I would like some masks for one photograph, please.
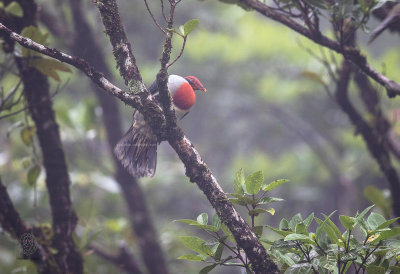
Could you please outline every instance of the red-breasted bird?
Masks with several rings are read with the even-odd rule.
[[[154,176],[156,170],[157,154],[157,138],[145,121],[143,115],[136,110],[133,115],[133,124],[117,144],[114,149],[114,153],[121,163],[128,171],[132,175],[136,177]],[[194,90],[200,90],[206,92],[206,90],[200,81],[195,76],[189,76],[183,77],[176,75],[169,75],[167,86],[172,98],[172,102],[175,109],[175,113],[178,119],[182,119],[189,111],[191,107],[195,104],[196,96]],[[149,91],[154,95],[156,100],[158,100],[158,88],[156,80],[150,87]]]

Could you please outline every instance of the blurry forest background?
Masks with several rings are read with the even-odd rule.
[[[388,185],[376,162],[370,155],[362,138],[332,97],[335,86],[326,67],[317,57],[327,58],[333,71],[340,66],[342,57],[318,46],[285,27],[257,14],[239,7],[215,1],[183,0],[178,6],[176,16],[177,26],[193,18],[200,19],[199,27],[189,35],[184,55],[168,72],[173,74],[198,76],[207,89],[207,93],[198,93],[196,105],[180,124],[226,192],[231,192],[234,173],[242,167],[247,175],[256,170],[263,170],[267,181],[284,178],[291,182],[279,188],[277,195],[286,201],[275,204],[276,216],[265,216],[261,223],[277,226],[281,218],[289,218],[300,211],[304,217],[315,211],[317,215],[338,210],[338,214],[354,214],[372,203],[378,203],[378,209],[386,215],[390,212]],[[93,86],[87,78],[73,69],[73,73],[61,73],[61,83],[50,80],[56,117],[59,124],[72,183],[71,189],[72,201],[79,218],[77,233],[95,235],[91,242],[110,252],[115,251],[123,244],[139,259],[138,239],[133,236],[121,190],[115,180],[113,163],[102,118],[102,111],[92,90]],[[194,230],[172,220],[196,217],[200,212],[215,213],[200,190],[185,177],[183,165],[169,146],[163,143],[159,147],[157,174],[154,178],[141,179],[140,184],[171,273],[197,273],[202,264],[175,259],[188,251],[179,240],[178,235],[190,235]],[[25,221],[32,224],[51,222],[43,170],[37,182],[36,189],[27,182],[27,173],[34,156],[31,145],[25,145],[19,135],[26,119],[23,113],[0,120],[0,174],[16,207]],[[149,85],[153,82],[158,71],[163,35],[153,23],[143,2],[119,0],[119,5],[122,18],[145,82]],[[72,50],[74,17],[68,2],[57,0],[47,1],[39,0],[40,28],[50,32],[48,44],[67,52],[83,56],[92,49],[84,41]],[[368,33],[359,30],[357,34],[362,51],[368,54],[370,62],[394,81],[400,81],[400,53],[398,49],[399,36],[386,32],[371,45],[367,45]],[[84,17],[89,21],[105,60],[118,86],[124,86],[115,67],[115,62],[97,10],[92,1],[83,1]],[[0,268],[2,273],[33,273],[33,265],[30,261],[18,260],[15,252],[17,243],[5,233],[0,233]],[[392,137],[400,142],[400,104],[398,99],[388,99],[385,90],[377,84],[373,85],[379,90],[380,106],[392,127]],[[86,273],[115,273],[120,270],[116,266],[90,252],[84,255]],[[7,66],[9,57],[1,53],[1,86],[6,91],[16,86],[18,79]],[[123,131],[127,130],[132,120],[132,109],[119,102]],[[367,121],[372,118],[364,108],[357,89],[351,84],[350,96]],[[183,39],[175,36],[173,56],[178,54]],[[150,6],[157,17],[161,16],[159,12],[159,1],[150,1]],[[233,273],[234,268],[218,267],[212,273]],[[333,33],[328,24],[321,22],[324,33]],[[372,29],[380,22],[371,17],[368,26]],[[37,155],[40,150],[35,139]]]

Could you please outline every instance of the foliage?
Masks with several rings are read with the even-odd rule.
[[[237,245],[235,240],[226,225],[222,223],[217,214],[213,216],[211,225],[208,224],[208,213],[201,213],[196,220],[186,219],[176,220],[198,228],[209,234],[213,238],[210,240],[206,240],[193,236],[185,236],[181,237],[183,244],[198,254],[187,254],[177,258],[192,261],[201,261],[207,264],[199,273],[207,273],[219,265],[226,265],[244,267],[248,273],[252,273],[249,263],[243,254],[241,248]],[[277,201],[282,201],[283,199],[270,196],[266,196],[269,192],[289,180],[277,180],[267,184],[264,183],[264,175],[262,171],[258,171],[251,174],[245,178],[243,169],[240,169],[235,176],[233,185],[235,192],[230,194],[233,198],[229,198],[231,202],[245,207],[252,221],[252,229],[258,238],[262,237],[263,230],[263,226],[255,226],[254,219],[261,214],[269,214],[273,215],[276,211],[272,208],[263,208],[264,206]],[[223,255],[225,249],[229,254]]]
[[[274,208],[264,209],[259,206],[282,200],[283,199],[267,196],[268,192],[288,181],[286,180],[278,180],[268,184],[264,184],[264,175],[260,170],[245,177],[241,168],[235,176],[233,185],[235,192],[230,194],[235,198],[229,198],[233,203],[245,207],[251,218],[251,226],[256,236],[264,243],[270,246],[268,252],[284,273],[345,273],[352,266],[357,273],[386,273],[387,271],[395,273],[400,270],[400,241],[392,238],[400,235],[400,228],[392,228],[391,226],[398,218],[388,220],[380,214],[374,212],[368,213],[373,207],[372,205],[353,217],[340,215],[340,222],[345,229],[343,234],[331,218],[335,211],[329,215],[322,214],[324,218],[320,219],[312,213],[304,219],[299,212],[289,220],[282,218],[277,228],[266,225],[254,226],[254,218],[263,213],[274,214]],[[201,213],[196,220],[184,219],[179,221],[196,227],[207,232],[213,240],[206,240],[193,236],[185,236],[181,237],[182,242],[198,254],[185,254],[178,258],[190,261],[201,261],[207,264],[199,273],[207,273],[219,265],[231,265],[244,267],[248,273],[252,273],[249,265],[226,226],[219,219],[217,215],[213,216],[212,224],[208,225],[208,217],[207,213]],[[262,237],[264,227],[268,228],[280,235],[282,239],[271,241]],[[311,232],[311,226],[316,225],[315,232]]]
[[[29,57],[29,65],[36,68],[42,73],[50,77],[58,82],[61,82],[61,79],[57,71],[71,72],[68,66],[57,60],[51,58],[43,57],[41,54],[27,48],[21,47],[22,55],[24,57]],[[48,38],[48,33],[42,31],[34,26],[28,26],[22,30],[21,35],[25,36],[40,44],[46,45],[46,42]]]

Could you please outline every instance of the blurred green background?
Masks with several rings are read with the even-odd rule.
[[[346,116],[338,107],[330,94],[335,88],[326,68],[314,55],[327,57],[333,70],[341,63],[341,57],[317,46],[287,28],[262,17],[255,12],[247,12],[239,7],[212,1],[183,0],[178,6],[176,16],[176,27],[195,17],[200,21],[198,28],[189,35],[184,55],[168,72],[172,74],[197,76],[207,89],[207,93],[198,93],[196,105],[180,124],[220,183],[225,192],[233,192],[233,174],[242,167],[247,175],[256,170],[263,170],[267,181],[283,178],[291,181],[275,191],[274,196],[281,197],[286,201],[275,204],[276,215],[257,219],[259,223],[277,226],[281,217],[289,218],[300,211],[304,217],[315,211],[316,215],[338,210],[338,214],[354,214],[371,203],[364,195],[365,188],[370,185],[377,187],[386,195],[388,186],[375,161],[371,158],[361,137],[355,135],[355,131]],[[101,119],[102,112],[90,89],[89,80],[74,68],[73,73],[63,73],[61,87],[54,99],[54,105],[59,123],[72,181],[72,199],[79,218],[78,235],[86,231],[91,235],[99,233],[94,242],[113,250],[125,241],[132,252],[139,258],[135,237],[132,236],[125,206],[113,177],[113,167]],[[185,177],[183,165],[168,144],[162,143],[159,148],[157,172],[155,178],[140,180],[171,273],[197,273],[203,264],[175,259],[189,252],[179,240],[178,236],[193,234],[195,230],[172,220],[188,218],[194,219],[200,212],[215,213],[206,198],[196,186]],[[0,122],[0,172],[10,194],[23,219],[32,224],[51,222],[43,171],[37,183],[37,206],[34,205],[35,190],[27,184],[27,163],[32,155],[32,149],[21,142],[19,127],[10,131],[10,127],[20,121],[25,122],[21,114]],[[143,1],[119,1],[121,14],[144,80],[149,85],[153,82],[158,71],[163,35],[150,19]],[[371,46],[365,44],[368,34],[358,31],[361,47],[370,57],[374,66],[396,81],[400,81],[400,55],[397,47],[399,37],[386,33]],[[15,241],[2,232],[0,238],[0,268],[2,273],[33,273],[32,264],[27,261],[17,260]],[[119,75],[95,5],[87,0],[85,13],[91,24],[119,87],[124,87]],[[393,125],[394,133],[399,139],[398,99],[388,100],[382,87],[376,86],[381,92],[381,107]],[[85,253],[85,269],[90,273],[116,273],[118,269],[93,254]],[[55,14],[66,14],[67,21],[71,22],[71,15],[67,5],[62,1],[37,1]],[[6,91],[16,85],[17,77],[6,73],[0,83]],[[125,128],[130,127],[132,109],[121,103]],[[65,50],[69,37],[64,40],[50,36],[50,45]],[[240,269],[218,267],[211,273],[240,273]],[[178,54],[182,41],[181,37],[174,37],[173,57]],[[160,20],[159,1],[151,1],[150,6]],[[358,92],[352,86],[350,92],[356,105],[360,106]],[[51,80],[53,93],[58,89],[58,83]],[[370,19],[369,25],[372,29],[378,23]],[[6,64],[8,56],[1,56],[2,61]],[[82,44],[82,52],[91,50]],[[330,32],[327,25],[325,31]]]

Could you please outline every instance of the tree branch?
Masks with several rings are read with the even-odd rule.
[[[90,248],[91,249],[95,252],[95,254],[104,259],[111,262],[112,263],[119,267],[123,271],[134,274],[138,274],[142,273],[132,254],[128,252],[127,248],[124,246],[120,246],[118,254],[112,254],[105,251],[104,252],[104,248],[100,248],[94,245],[91,245]]]
[[[163,114],[161,109],[154,101],[146,89],[136,94],[132,94],[122,90],[113,84],[103,76],[103,74],[97,71],[83,59],[66,54],[56,49],[52,49],[37,43],[28,38],[22,36],[14,32],[1,23],[0,24],[0,31],[7,35],[10,38],[25,47],[33,50],[71,65],[79,69],[83,72],[97,85],[101,88],[125,103],[139,110],[144,116],[153,118],[148,122],[156,129],[156,133],[162,129],[162,125],[164,122]]]
[[[114,147],[123,134],[119,109],[115,98],[111,98],[93,83],[93,89],[103,110],[102,116],[105,129],[107,134],[107,138],[110,154],[113,160],[115,168],[115,179],[121,189],[121,194],[125,200],[133,233],[135,234],[143,261],[149,273],[156,273],[163,274],[168,273],[168,269],[164,257],[155,229],[151,220],[151,216],[147,208],[144,194],[137,180],[128,173],[123,167],[112,152]],[[84,53],[82,57],[107,75],[112,75],[103,57],[104,56],[83,13],[82,0],[70,0],[71,7],[74,20],[75,30],[76,35],[73,48],[75,54],[80,54],[82,43],[86,44],[91,50]],[[126,256],[130,256],[127,252]]]
[[[308,38],[316,43],[335,51],[343,55],[345,59],[349,60],[363,71],[367,75],[386,88],[389,97],[393,97],[400,94],[400,84],[390,79],[376,70],[368,64],[366,56],[357,49],[353,47],[341,46],[339,42],[334,41],[323,35],[319,31],[313,32],[302,25],[291,19],[287,16],[273,9],[260,1],[254,0],[239,0],[240,3],[247,5],[263,15],[288,27],[298,33]]]
[[[30,114],[34,122],[43,157],[43,163],[46,173],[46,184],[49,195],[52,217],[52,227],[54,234],[52,241],[52,245],[57,251],[56,259],[58,267],[64,272],[82,273],[83,269],[81,254],[76,250],[72,237],[77,221],[77,217],[71,203],[69,190],[70,182],[67,166],[61,140],[50,97],[47,78],[34,68],[27,66],[23,59],[16,57],[17,64],[24,86],[24,93],[27,101]]]
[[[196,183],[200,189],[204,192],[224,223],[228,226],[239,245],[243,248],[252,263],[252,267],[256,273],[279,273],[277,266],[270,260],[266,253],[265,249],[258,240],[255,235],[236,211],[199,155],[190,142],[184,135],[181,129],[176,126],[175,116],[165,118],[172,123],[167,128],[168,132],[167,137],[169,143],[174,149],[186,167],[186,174],[192,182]],[[170,42],[171,36],[167,36],[161,61],[161,69],[157,77],[157,81],[159,85],[160,95],[165,94],[167,101],[171,100],[167,91],[165,93],[167,80],[166,77],[166,66],[169,60],[170,52]],[[106,30],[110,28],[108,25],[114,24],[114,27],[119,26],[121,33],[123,30],[119,17],[113,18],[113,14],[118,14],[116,3],[108,3],[109,9],[100,10]],[[173,21],[174,8],[177,2],[170,0],[171,7],[168,25],[168,27],[172,25]],[[134,80],[141,81],[140,77],[129,78],[129,75],[123,75],[124,79],[128,82]],[[164,109],[171,109],[169,104],[160,99]],[[109,36],[114,36],[114,32],[107,31]],[[111,42],[119,37],[110,37]],[[115,55],[116,59],[122,58],[121,56]],[[126,37],[126,35],[116,34],[118,36]],[[116,63],[123,63],[121,59]],[[112,19],[113,20],[104,20],[104,18]],[[152,126],[153,131],[157,129]],[[124,42],[128,45],[128,40]],[[122,75],[124,71],[120,69]]]
[[[215,208],[221,219],[228,227],[239,245],[244,250],[252,265],[253,270],[257,273],[279,273],[277,266],[269,258],[264,247],[260,243],[255,235],[234,208],[219,185],[209,169],[202,160],[200,156],[191,143],[184,135],[181,129],[177,126],[169,129],[168,140],[186,167],[186,173],[192,182],[195,182],[198,186],[205,194],[214,208]],[[151,97],[147,96],[148,92],[145,88],[141,89],[138,95],[129,94],[114,86],[109,81],[96,71],[84,60],[64,54],[54,49],[50,49],[34,42],[11,31],[2,24],[0,24],[0,31],[5,32],[11,38],[24,46],[59,60],[75,66],[83,71],[103,89],[125,102],[134,107],[140,107],[139,110],[144,115],[155,134],[164,128],[157,121],[163,121],[162,117],[158,116],[159,106],[155,107]],[[134,87],[141,86],[143,84],[131,83],[132,79],[125,75],[124,79]],[[117,47],[130,48],[117,43]],[[108,21],[105,22],[116,24],[116,20]],[[129,70],[120,68],[120,72],[124,71],[127,72],[133,69]],[[125,62],[130,66],[135,63]],[[130,77],[135,77],[135,74],[131,74]],[[137,78],[136,81],[141,81],[141,78]],[[111,35],[115,32],[107,32]],[[120,54],[115,58],[121,58]],[[112,18],[107,14],[108,19]],[[122,35],[119,33],[114,34]]]
[[[356,128],[357,132],[361,134],[366,144],[369,151],[378,164],[381,170],[389,183],[391,190],[391,194],[393,198],[393,209],[396,216],[400,216],[400,199],[396,198],[400,196],[400,179],[390,160],[390,156],[384,144],[376,133],[374,129],[369,126],[368,124],[357,111],[351,103],[348,94],[348,87],[352,70],[351,64],[345,60],[342,65],[335,95],[337,102],[344,112],[346,113],[350,120]]]
[[[158,22],[155,18],[151,11],[150,6],[149,8],[148,1],[146,0],[144,0],[146,7],[152,19],[155,24],[163,33],[167,35],[167,33],[163,28]]]

